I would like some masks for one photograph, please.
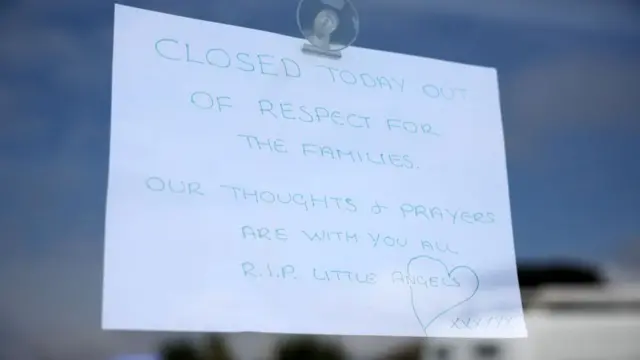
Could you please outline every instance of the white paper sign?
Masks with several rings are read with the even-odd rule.
[[[103,327],[107,329],[292,333],[362,335],[461,337],[526,337],[516,270],[496,70],[492,69],[359,48],[347,48],[339,61],[301,53],[302,39],[116,5],[115,18],[111,139],[105,253]]]

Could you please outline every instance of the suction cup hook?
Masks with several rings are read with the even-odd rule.
[[[359,33],[359,15],[350,0],[301,0],[298,5],[297,12],[297,20],[299,29],[302,34],[309,42],[303,45],[302,50],[304,53],[330,57],[331,58],[339,58],[342,56],[341,51],[351,45],[356,39]]]

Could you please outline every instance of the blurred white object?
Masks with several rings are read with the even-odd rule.
[[[525,314],[529,335],[528,339],[495,340],[491,339],[436,339],[429,342],[424,359],[437,360],[465,360],[469,359],[498,360],[556,360],[589,359],[624,360],[640,359],[640,284],[617,284],[599,287],[591,286],[553,286],[543,287],[531,294]]]

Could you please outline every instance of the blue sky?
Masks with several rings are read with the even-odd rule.
[[[627,0],[603,3],[564,1],[554,4],[523,0],[505,6],[502,2],[387,0],[357,0],[362,26],[357,46],[400,52],[498,68],[501,91],[517,258],[543,260],[560,257],[594,261],[627,275],[617,257],[622,248],[640,242],[640,102],[640,5]],[[0,4],[0,179],[3,186],[0,190],[0,294],[0,315],[30,337],[59,325],[85,334],[96,347],[108,352],[108,341],[94,329],[99,321],[104,205],[107,171],[113,12],[112,1],[65,0],[61,1],[16,0]],[[158,1],[138,0],[122,4],[297,36],[295,0],[267,1],[236,0]],[[61,333],[58,340],[45,346],[64,349],[74,340]]]

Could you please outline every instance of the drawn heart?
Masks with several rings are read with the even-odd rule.
[[[457,266],[450,269],[440,260],[426,255],[411,258],[407,264],[407,274],[414,282],[410,282],[411,300],[413,312],[426,335],[429,327],[444,314],[467,302],[477,293],[480,283],[476,272],[468,266]]]

